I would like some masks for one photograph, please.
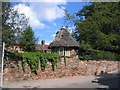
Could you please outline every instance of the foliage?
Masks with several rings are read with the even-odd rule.
[[[80,59],[85,60],[98,60],[102,59],[107,60],[119,60],[120,56],[120,54],[115,53],[107,51],[96,50],[92,48],[90,44],[89,43],[85,43],[83,40],[80,45],[79,56]]]
[[[119,20],[120,16],[120,11],[119,5],[120,7],[120,2],[92,2],[94,3],[90,3],[90,5],[85,6],[79,11],[75,14],[77,16],[73,19],[69,18],[70,16],[70,14],[68,18],[68,22],[72,20],[76,29],[75,29],[73,34],[76,40],[80,43],[82,42],[80,41],[86,41],[84,42],[89,43],[92,48],[96,50],[108,51],[118,53],[120,53],[120,24]]]
[[[80,51],[82,52],[86,51],[87,52],[91,51],[93,49],[90,44],[86,42],[83,40],[82,40],[79,45],[80,45]]]
[[[91,59],[96,60],[104,59],[109,60],[119,60],[120,56],[120,54],[115,53],[107,51],[96,50],[92,48],[92,46],[88,43],[83,40],[80,42],[80,46],[78,54],[80,59],[85,60],[93,60]]]
[[[111,52],[105,51],[93,50],[95,51],[91,52],[91,55],[93,59],[101,59],[114,60],[119,60],[120,56],[120,54],[115,53]]]
[[[69,12],[68,12],[66,8],[64,11],[65,12],[64,21],[64,27],[65,25],[67,29],[68,25],[70,26],[74,25],[72,24],[76,22],[76,20],[75,18],[77,17],[73,14],[73,15]]]
[[[64,63],[66,67],[66,56],[64,56]]]
[[[23,47],[24,50],[30,52],[31,51],[35,51],[36,43],[37,40],[34,36],[34,32],[33,32],[31,27],[30,26],[25,30],[23,31],[19,40],[19,44],[22,48]]]
[[[92,50],[93,50],[90,44],[86,42],[83,40],[82,40],[79,45],[80,45],[80,47],[78,53],[78,54],[81,60],[82,59],[87,60],[91,59],[93,58],[89,55]]]
[[[23,53],[15,53],[15,55],[16,55],[20,58],[22,59],[22,64],[23,70],[25,70],[25,66],[27,62],[30,66],[32,71],[36,73],[37,75],[39,63],[40,60],[41,65],[41,69],[44,70],[45,70],[45,68],[47,64],[48,61],[51,61],[53,70],[55,70],[57,61],[58,61],[58,54],[56,53],[51,53],[37,52],[27,52]]]
[[[12,45],[15,44],[21,34],[21,32],[25,30],[25,29],[28,25],[28,20],[24,14],[18,14],[18,12],[13,9],[13,5],[9,2],[2,2],[2,41],[8,44],[8,45]]]
[[[79,11],[77,15],[81,17],[84,16],[85,16],[85,20],[81,20],[81,23],[76,23],[76,26],[79,33],[80,33],[80,37],[81,39],[86,41],[90,43],[94,49],[105,50],[114,51],[115,53],[117,49],[118,51],[118,47],[119,43],[118,38],[120,38],[120,32],[117,31],[120,29],[120,24],[118,18],[119,16],[120,18],[120,12],[119,14],[118,7],[119,3],[93,3],[89,6],[85,6],[81,11]]]

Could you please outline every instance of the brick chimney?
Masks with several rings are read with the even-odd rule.
[[[42,40],[41,43],[43,45],[45,45],[45,40]]]

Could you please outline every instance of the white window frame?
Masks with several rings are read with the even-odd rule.
[[[64,56],[64,47],[60,47],[59,50],[59,54],[62,56]]]
[[[70,56],[70,48],[65,48],[65,56]]]

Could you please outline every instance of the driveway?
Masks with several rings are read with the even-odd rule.
[[[109,72],[111,73],[104,74],[97,76],[92,75],[88,76],[83,76],[69,77],[65,78],[51,79],[39,80],[23,81],[15,82],[7,83],[3,84],[3,88],[96,88],[94,89],[103,88],[118,88],[120,85],[118,85],[120,82],[119,73],[118,75],[117,71],[113,71],[115,72]]]

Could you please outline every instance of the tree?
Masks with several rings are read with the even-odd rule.
[[[2,20],[1,18],[2,18],[1,12],[2,14],[2,9],[0,6],[0,49],[2,46],[2,29],[1,31],[2,27],[2,22],[1,24]],[[0,5],[1,6],[1,2]]]
[[[64,19],[64,26],[69,27],[67,26],[72,26],[73,24],[74,23],[75,23],[77,17],[73,14],[69,13],[70,12],[66,10],[68,9],[64,9],[65,14]]]
[[[13,9],[13,5],[9,2],[2,2],[2,42],[8,43],[6,44],[8,45],[12,45],[16,44],[17,41],[22,31],[24,31],[28,25],[28,20],[24,14],[18,14],[18,12]]]
[[[19,40],[19,44],[24,50],[29,52],[34,51],[35,51],[36,44],[37,40],[34,36],[34,32],[33,32],[31,27],[29,25],[28,27],[22,34]]]
[[[74,18],[76,22],[73,22],[76,28],[74,32],[74,36],[79,43],[83,40],[91,45],[93,49],[99,50],[103,50],[115,52],[119,53],[120,48],[119,44],[120,46],[120,21],[119,23],[120,15],[120,2],[95,2],[93,3],[92,3],[88,6],[84,6],[82,10],[78,11],[78,13],[74,14],[78,17],[76,18]]]

